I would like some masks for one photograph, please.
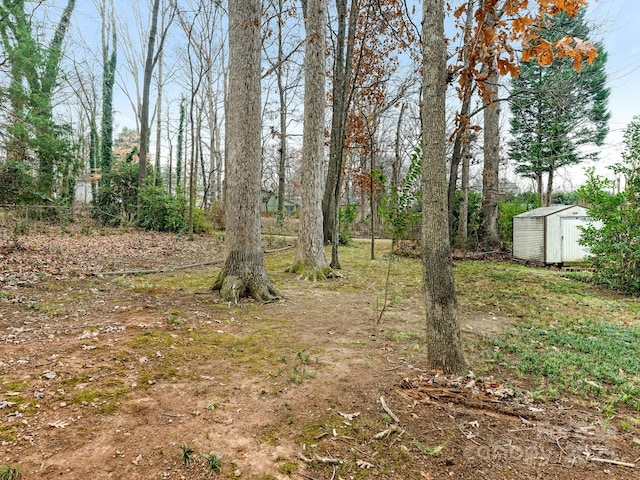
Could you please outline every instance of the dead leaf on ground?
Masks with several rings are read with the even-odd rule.
[[[366,469],[371,469],[376,467],[372,464],[368,462],[362,460],[358,460],[357,459],[356,464],[359,468]]]
[[[360,412],[350,413],[337,412],[340,413],[338,414],[350,421],[354,419],[360,415]]]

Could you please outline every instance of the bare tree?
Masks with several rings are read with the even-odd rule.
[[[144,72],[142,106],[140,119],[140,137],[139,158],[138,181],[138,209],[140,209],[142,201],[141,192],[146,180],[146,173],[147,153],[149,142],[150,125],[149,124],[149,111],[150,93],[152,72],[155,64],[154,53],[157,30],[157,22],[159,10],[160,0],[154,0],[152,14]]]
[[[325,77],[325,47],[327,7],[326,0],[302,0],[306,33],[305,70],[304,119],[302,165],[302,184],[303,184],[297,256],[291,271],[295,271],[305,278],[312,279],[325,278],[330,270],[327,263],[324,251],[321,202],[322,198],[322,172],[324,145]]]
[[[426,0],[423,4],[423,91],[422,124],[429,127],[423,129],[422,202],[423,213],[422,232],[423,271],[425,288],[427,335],[427,362],[429,368],[458,373],[465,371],[465,362],[462,348],[450,248],[447,207],[445,94],[447,86],[446,41],[444,34],[444,0]]]
[[[228,154],[225,202],[226,206],[225,263],[213,287],[214,291],[219,289],[221,298],[228,301],[236,301],[242,297],[251,297],[258,300],[267,300],[279,296],[265,270],[260,232],[260,215],[261,127],[261,41],[260,28],[261,0],[229,0],[229,111],[234,113],[226,118]]]

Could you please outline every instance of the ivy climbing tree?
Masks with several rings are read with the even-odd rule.
[[[8,162],[16,164],[29,176],[33,176],[30,172],[37,172],[34,200],[51,201],[58,192],[61,198],[68,198],[68,192],[61,187],[69,184],[69,176],[75,175],[77,169],[74,165],[73,145],[69,128],[53,121],[53,98],[57,84],[65,35],[69,27],[76,0],[68,0],[50,40],[45,44],[40,33],[41,27],[23,0],[2,0],[0,7],[0,38],[9,72],[8,86],[2,89],[2,94],[8,99],[10,112],[5,145]]]

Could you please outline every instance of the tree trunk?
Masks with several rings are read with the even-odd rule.
[[[306,46],[304,61],[305,80],[302,167],[302,185],[303,185],[297,255],[296,260],[290,270],[299,273],[301,277],[314,280],[326,278],[330,270],[324,252],[322,212],[321,204],[322,196],[322,172],[324,145],[325,77],[325,44],[327,7],[326,0],[303,0],[305,16]]]
[[[184,97],[180,100],[179,123],[177,139],[177,147],[176,170],[176,193],[180,195],[181,189],[182,179],[184,143],[184,129],[185,113]]]
[[[463,96],[454,144],[451,160],[448,188],[448,213],[450,233],[453,234],[453,223],[455,194],[457,186],[459,164],[463,157],[463,152],[468,140],[467,135],[467,130],[469,122],[473,77],[469,74],[466,79],[466,83],[462,88]],[[476,3],[471,1],[467,4],[464,34],[463,64],[465,69],[469,69],[469,54],[467,46],[471,40],[473,20],[473,10]]]
[[[423,4],[423,92],[422,123],[430,127],[423,130],[422,201],[423,212],[422,235],[423,267],[425,290],[427,337],[427,368],[443,370],[448,373],[462,373],[466,369],[461,340],[450,248],[447,203],[446,158],[446,131],[445,100],[447,71],[446,66],[446,42],[444,34],[444,0],[426,0]]]
[[[342,161],[342,151],[344,143],[342,122],[346,91],[345,53],[347,10],[347,0],[336,0],[338,32],[337,32],[333,73],[332,110],[332,118],[330,142],[329,161],[323,199],[323,231],[324,241],[334,243],[332,237],[335,218],[335,188]]]
[[[144,71],[143,86],[143,96],[142,100],[140,138],[138,180],[138,214],[142,204],[142,198],[141,193],[146,181],[146,169],[150,127],[149,122],[149,110],[151,79],[154,62],[153,60],[154,56],[155,42],[157,31],[157,24],[160,0],[154,0],[152,14]]]
[[[499,116],[500,110],[498,104],[493,101],[497,99],[499,80],[499,75],[494,63],[489,66],[487,85],[490,90],[491,100],[484,100],[484,155],[483,178],[483,195],[482,199],[484,238],[485,246],[489,251],[500,247],[497,219],[499,196],[499,164],[500,160],[499,149],[500,136],[499,129]]]
[[[284,21],[283,16],[283,0],[279,0],[278,5],[278,54],[277,81],[279,97],[279,104],[280,108],[279,112],[280,120],[280,140],[278,170],[278,192],[276,217],[278,225],[283,225],[284,217],[284,208],[286,163],[287,157],[287,110],[285,88],[283,80],[283,65],[284,61],[283,42],[283,25]],[[303,0],[303,12],[306,19],[307,1]],[[322,41],[324,44],[324,37]]]
[[[157,102],[156,113],[157,117],[156,128],[156,139],[155,158],[154,179],[154,183],[157,187],[162,183],[161,172],[161,164],[160,160],[161,154],[161,149],[162,107],[163,79],[163,54],[160,50],[158,57],[158,74],[157,97]]]
[[[407,104],[403,103],[400,109],[396,130],[395,140],[394,159],[392,163],[392,169],[391,184],[393,191],[397,191],[400,181],[400,173],[402,165],[401,146],[401,130],[404,114]],[[395,208],[394,204],[391,208]]]
[[[260,227],[261,147],[261,37],[260,32],[261,0],[229,0],[229,84],[228,89],[229,111],[234,114],[226,117],[227,126],[226,131],[228,142],[227,182],[225,198],[226,214],[225,247],[226,257],[224,266],[213,287],[214,291],[219,289],[221,299],[225,301],[236,301],[242,297],[251,297],[257,300],[267,300],[278,296],[264,266]]]
[[[101,185],[109,187],[110,183],[113,143],[113,92],[115,80],[115,72],[117,64],[117,41],[115,23],[113,17],[107,20],[106,1],[103,0],[102,7],[102,38],[103,60],[103,87],[101,133],[102,140],[101,145]],[[111,29],[112,38],[110,47],[108,37],[109,29]],[[110,14],[113,15],[113,7]],[[111,46],[111,52],[108,51]]]
[[[548,174],[547,183],[547,187],[544,200],[543,206],[547,207],[551,205],[552,194],[553,190],[554,170],[552,167],[549,167]]]
[[[89,162],[91,181],[92,202],[96,202],[97,198],[97,185],[93,178],[93,176],[97,174],[98,168],[97,156],[98,152],[98,133],[95,115],[96,115],[95,109],[91,112],[90,123],[89,152]]]
[[[469,205],[468,201],[469,195],[469,177],[470,163],[469,144],[467,140],[463,154],[461,178],[461,190],[459,210],[459,220],[456,241],[456,247],[466,252],[468,245],[468,209]]]
[[[332,104],[332,117],[329,158],[329,162],[323,199],[323,233],[325,242],[332,242],[331,268],[340,269],[338,252],[339,236],[339,215],[344,157],[344,145],[346,134],[346,124],[350,103],[349,82],[352,70],[357,14],[357,5],[352,4],[347,26],[347,0],[336,0],[336,5],[338,17],[338,28],[335,53]]]

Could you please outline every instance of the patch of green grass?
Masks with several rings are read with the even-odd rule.
[[[21,474],[19,468],[11,465],[4,464],[0,466],[0,480],[18,480],[21,478]]]
[[[213,472],[222,472],[222,453],[213,452],[208,455],[202,455],[207,462],[207,467]]]
[[[281,464],[278,469],[280,473],[289,476],[293,475],[297,470],[299,465],[293,462],[286,462],[282,464]]]
[[[442,452],[445,446],[446,445],[440,445],[433,447],[429,447],[414,439],[413,442],[414,446],[422,453],[431,456],[439,456]]]
[[[455,262],[454,267],[459,304],[462,311],[501,313],[507,316],[520,318],[523,323],[534,325],[547,325],[555,322],[584,321],[595,318],[605,318],[612,323],[624,323],[636,318],[640,308],[640,299],[625,297],[608,290],[568,278],[556,270],[526,267],[521,265],[501,262]]]
[[[8,424],[6,425],[0,425],[0,442],[9,442],[7,443],[15,442],[17,439],[16,424]]]
[[[20,392],[27,388],[29,384],[29,380],[10,380],[4,381],[0,382],[5,392]]]
[[[167,322],[172,325],[180,325],[185,322],[184,321],[183,317],[183,313],[179,311],[172,311],[167,314]]]
[[[397,342],[413,341],[420,340],[421,338],[420,334],[413,332],[408,333],[404,332],[398,332],[392,335],[392,339]]]
[[[105,414],[109,414],[115,412],[119,407],[121,402],[130,391],[131,389],[127,387],[119,380],[113,379],[104,385],[100,385],[101,389],[95,388],[91,388],[81,389],[73,393],[71,400],[73,403],[93,408],[96,413]]]
[[[180,444],[181,452],[181,457],[185,466],[187,467],[191,464],[195,451],[185,443]]]
[[[495,361],[497,352],[501,354],[500,360],[524,374],[538,379],[542,386],[538,396],[542,399],[553,398],[560,394],[576,394],[596,398],[605,403],[623,402],[640,409],[640,327],[619,325],[604,322],[583,321],[572,323],[563,323],[553,327],[521,326],[517,333],[507,333],[493,340]]]

